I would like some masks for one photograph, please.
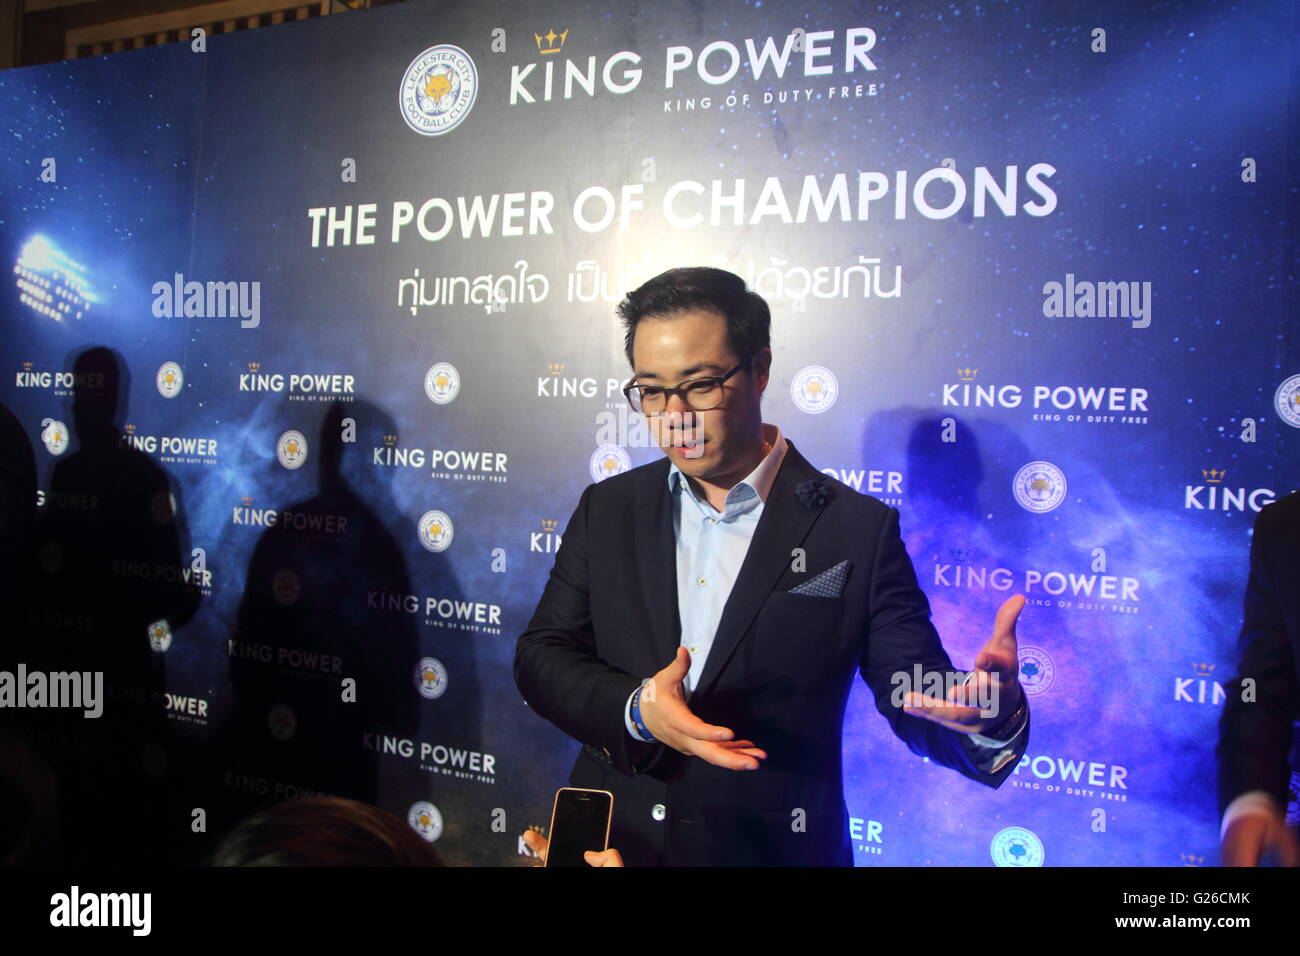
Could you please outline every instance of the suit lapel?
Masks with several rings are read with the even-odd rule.
[[[644,478],[636,486],[634,505],[634,545],[641,587],[652,629],[653,641],[653,657],[656,662],[656,670],[665,666],[673,659],[680,641],[681,628],[678,606],[676,555],[672,500],[667,481],[670,464],[666,456],[653,467],[647,469]]]
[[[796,449],[787,438],[788,447],[760,517],[746,555],[728,598],[701,679],[691,698],[697,698],[707,693],[734,651],[764,602],[792,561],[792,551],[803,542],[824,508],[806,508],[794,490],[798,484],[811,478],[823,477]],[[669,508],[669,526],[671,539],[671,508]]]
[[[823,477],[787,438],[788,448],[769,494],[742,565],[728,597],[708,659],[693,698],[708,691],[792,559],[792,551],[802,543],[825,508],[804,508],[795,492],[796,485],[809,479]],[[636,485],[634,505],[635,549],[641,587],[652,629],[654,657],[658,667],[667,666],[680,643],[681,628],[678,604],[676,553],[672,499],[667,483],[669,463],[666,457],[647,470],[644,479]]]

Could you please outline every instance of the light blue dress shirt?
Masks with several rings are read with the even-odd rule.
[[[670,466],[667,484],[672,495],[679,613],[682,630],[679,642],[691,653],[691,666],[682,686],[688,700],[703,672],[727,600],[743,562],[787,446],[777,425],[763,424],[763,439],[771,444],[770,450],[749,475],[729,491],[722,513],[697,496],[675,463]],[[625,707],[625,722],[631,735],[644,741],[630,718],[631,695]]]
[[[670,466],[668,484],[673,501],[678,600],[681,625],[680,643],[690,651],[691,665],[682,687],[688,701],[703,672],[727,601],[742,564],[788,446],[777,425],[762,424],[763,438],[773,447],[748,476],[728,491],[723,512],[697,496],[675,463]],[[1022,721],[1017,733],[1005,742],[973,734],[973,741],[982,747],[1001,747],[1018,737],[1028,721]],[[636,739],[649,742],[639,734],[631,718],[631,694],[625,706],[625,724],[629,733]]]

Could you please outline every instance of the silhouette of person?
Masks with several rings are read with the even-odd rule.
[[[418,718],[419,698],[408,679],[418,658],[415,619],[410,615],[377,617],[367,603],[367,590],[381,580],[397,593],[411,593],[411,584],[402,553],[381,520],[343,476],[343,417],[356,414],[355,407],[335,402],[326,410],[315,449],[319,478],[318,494],[279,509],[277,523],[262,533],[252,555],[230,648],[231,715],[222,732],[222,769],[262,783],[266,800],[232,798],[229,812],[233,818],[281,798],[325,794],[376,803],[380,794],[375,750],[363,746],[364,733],[411,734]],[[346,679],[355,682],[351,691],[343,685]]]
[[[201,596],[196,589],[168,582],[168,570],[182,568],[175,496],[166,472],[150,457],[124,440],[122,428],[129,392],[129,370],[119,355],[106,347],[92,347],[75,357],[72,416],[76,448],[55,463],[44,510],[37,522],[35,608],[29,619],[37,664],[47,671],[101,672],[105,698],[101,717],[89,719],[79,710],[50,711],[48,720],[62,731],[64,753],[49,755],[60,771],[65,834],[75,835],[94,818],[96,841],[66,840],[70,851],[99,861],[119,852],[141,862],[164,858],[171,821],[166,809],[165,767],[167,720],[163,699],[164,681],[163,650],[173,634],[196,613]]]

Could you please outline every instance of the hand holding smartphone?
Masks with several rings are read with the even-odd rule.
[[[545,867],[587,867],[583,853],[590,851],[600,852],[607,849],[612,815],[613,794],[609,791],[566,787],[557,790],[550,824]]]

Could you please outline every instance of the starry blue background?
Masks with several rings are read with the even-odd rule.
[[[286,472],[275,460],[275,438],[292,427],[315,439],[326,405],[237,391],[240,372],[311,370],[355,375],[358,440],[341,469],[399,546],[414,590],[500,604],[501,634],[418,632],[418,653],[454,663],[449,686],[473,671],[474,700],[427,702],[403,735],[475,746],[498,757],[495,784],[430,777],[399,757],[381,757],[385,805],[402,815],[413,799],[432,799],[446,817],[441,847],[454,862],[499,863],[518,857],[512,834],[474,834],[470,821],[493,808],[544,827],[551,789],[564,781],[576,744],[526,711],[510,678],[514,639],[530,616],[554,557],[529,545],[544,520],[564,522],[588,481],[598,414],[619,407],[603,385],[627,377],[613,305],[626,286],[675,264],[722,264],[757,282],[764,269],[854,265],[862,255],[902,269],[898,298],[794,299],[772,294],[774,362],[765,415],[827,472],[900,471],[902,532],[954,663],[968,667],[1007,592],[942,586],[939,564],[1011,569],[1085,573],[1102,547],[1110,573],[1140,580],[1138,614],[1033,605],[1022,615],[1019,638],[1051,659],[1053,684],[1035,697],[1031,761],[995,793],[921,761],[892,736],[859,685],[845,719],[846,800],[852,817],[879,825],[879,839],[854,839],[858,864],[991,864],[990,843],[1005,826],[1033,831],[1049,865],[1172,865],[1216,856],[1213,759],[1218,706],[1175,699],[1175,683],[1208,666],[1220,681],[1232,670],[1252,512],[1185,509],[1184,492],[1208,467],[1228,470],[1227,486],[1287,493],[1299,483],[1298,433],[1277,418],[1273,391],[1300,368],[1295,333],[1296,3],[1274,4],[1266,17],[1226,3],[651,4],[562,3],[455,6],[420,3],[213,38],[201,56],[183,44],[1,74],[0,244],[11,263],[31,234],[45,234],[86,265],[100,300],[80,323],[54,323],[20,307],[13,285],[3,294],[5,401],[29,428],[45,481],[55,461],[39,444],[39,422],[68,398],[10,385],[24,361],[55,370],[92,343],[118,348],[133,372],[128,419],[142,432],[216,438],[218,462],[167,466],[190,540],[207,550],[217,585],[167,653],[167,686],[211,701],[211,723],[177,727],[178,747],[199,746],[224,719],[226,656],[257,534],[230,521],[242,498],[281,509],[316,492],[315,467]],[[1020,168],[1050,162],[1057,208],[1048,216],[971,215],[971,198],[951,219],[893,218],[893,189],[866,221],[671,228],[657,207],[670,182],[746,179],[750,209],[765,177],[780,177],[793,204],[804,175],[908,170],[911,180],[948,159],[971,188],[975,166]],[[842,39],[832,45],[835,77],[737,78],[709,87],[689,68],[665,91],[663,48],[745,38],[871,26],[877,70],[842,79]],[[554,235],[421,241],[409,226],[399,244],[388,241],[391,203],[531,189],[555,194]],[[508,105],[510,65],[539,61],[531,34],[570,29],[564,54],[580,62],[634,49],[645,73],[634,93]],[[423,138],[402,122],[395,93],[407,63],[436,42],[460,45],[479,69],[478,102],[453,133]],[[551,279],[548,299],[491,313],[471,304],[410,311],[396,305],[400,278],[513,273],[517,260]],[[153,317],[151,285],[173,276],[261,282],[261,327],[244,331],[231,319]],[[1077,279],[1153,282],[1152,324],[1043,316],[1043,283]],[[1147,424],[1035,422],[1028,405],[1032,385],[1147,388]],[[405,445],[507,452],[508,482],[491,485],[372,467],[369,451],[393,433]],[[645,206],[628,230],[578,231],[568,211],[581,188],[644,182]],[[311,248],[308,208],[378,202],[374,245]],[[1067,501],[1045,516],[1025,511],[1010,492],[1017,469],[1042,458],[1068,476]],[[1020,408],[944,408],[942,388],[969,367],[980,384],[1020,384]],[[840,389],[834,407],[816,416],[800,411],[789,390],[794,375],[812,364],[830,369]],[[548,399],[537,394],[552,362],[601,384],[593,398]],[[421,549],[414,522],[433,507],[454,517],[455,544],[438,556]],[[457,366],[462,391],[448,406],[424,398],[423,375],[438,360]],[[1101,765],[1109,786],[1050,791],[1067,761]],[[392,694],[409,694],[412,660],[384,648],[384,618],[371,618],[377,655],[391,654]],[[590,259],[606,274],[607,296],[568,295],[566,280]],[[152,375],[168,359],[182,364],[187,386],[176,400],[159,397]],[[827,85],[874,81],[877,96],[827,100]],[[364,566],[323,571],[352,586],[375,586]],[[57,157],[58,184],[38,181],[42,157]],[[945,416],[957,421],[957,444],[936,441]],[[1237,439],[1245,417],[1259,423],[1255,444]],[[1241,182],[1242,158],[1257,161],[1258,181]],[[633,466],[655,459],[654,449],[628,448]],[[357,182],[340,181],[343,160],[356,160]],[[507,51],[492,50],[494,27],[506,28]],[[1106,52],[1089,49],[1096,27],[1106,30]],[[751,95],[750,107],[724,105],[729,93]],[[1094,808],[1107,811],[1107,831],[1093,831]],[[762,106],[768,88],[788,100]]]

